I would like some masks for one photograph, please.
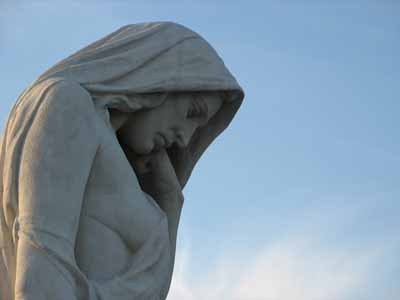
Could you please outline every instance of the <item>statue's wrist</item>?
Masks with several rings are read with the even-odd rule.
[[[159,193],[152,195],[155,199],[160,205],[160,206],[164,206],[177,205],[182,206],[184,201],[184,197],[181,189],[179,188],[171,188],[170,190]]]

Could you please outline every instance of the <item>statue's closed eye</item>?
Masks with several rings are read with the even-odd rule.
[[[208,113],[208,107],[206,103],[203,98],[204,97],[198,96],[196,96],[189,109],[187,114],[187,118],[194,118],[207,119]]]

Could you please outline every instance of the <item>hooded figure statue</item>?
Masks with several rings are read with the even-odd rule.
[[[138,113],[149,114],[180,95],[198,95],[202,93],[217,93],[222,99],[221,104],[208,121],[195,129],[189,140],[182,144],[158,140],[157,150],[163,147],[182,190],[194,167],[207,147],[230,123],[245,97],[243,91],[215,51],[200,35],[181,25],[171,22],[151,22],[125,26],[66,58],[48,70],[23,91],[10,112],[0,143],[0,250],[0,300],[33,299],[80,299],[85,300],[166,299],[171,280],[175,254],[176,235],[183,198],[181,194],[159,199],[143,186],[145,176],[136,170],[126,142],[115,131],[112,118],[114,112],[132,115],[133,120]]]

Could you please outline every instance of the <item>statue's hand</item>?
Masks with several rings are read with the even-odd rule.
[[[130,149],[125,145],[121,145],[129,161],[135,172],[141,186],[142,190],[150,195],[155,199],[165,195],[179,191],[180,193],[182,189],[173,166],[165,149],[146,155],[138,156]]]
[[[172,164],[174,168],[182,189],[184,188],[201,153],[196,153],[191,149],[194,147],[179,147],[176,145],[174,145],[167,149],[167,151],[169,156]]]

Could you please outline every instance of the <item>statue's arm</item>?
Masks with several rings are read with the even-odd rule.
[[[163,251],[169,255],[168,266],[166,270],[166,275],[160,284],[160,295],[162,295],[162,300],[166,298],[171,283],[174,266],[178,227],[182,208],[184,200],[184,196],[173,166],[172,165],[166,151],[162,150],[145,158],[137,159],[135,153],[126,145],[122,143],[122,147],[131,165],[134,170],[142,189],[144,195],[157,204],[158,208],[162,210],[167,221],[167,229],[168,243],[169,247]]]
[[[15,290],[15,300],[57,299],[74,300],[90,300],[165,299],[168,291],[172,274],[173,258],[169,234],[175,245],[178,216],[173,211],[174,206],[168,208],[167,218],[162,218],[159,226],[155,227],[145,243],[132,258],[132,265],[124,273],[109,281],[101,283],[90,280],[78,267],[75,260],[74,250],[83,199],[86,185],[95,156],[100,143],[96,129],[95,111],[89,94],[78,85],[62,81],[48,91],[46,98],[40,106],[30,127],[21,156],[19,190],[19,222],[17,256],[17,266]]]
[[[26,138],[21,158],[19,181],[19,223],[15,293],[15,299],[70,299],[95,299],[87,294],[91,289],[86,278],[76,265],[74,254],[75,240],[79,224],[80,213],[86,184],[99,143],[95,128],[94,108],[90,98],[81,87],[61,82],[50,89],[36,114]]]
[[[168,228],[170,244],[171,261],[169,271],[169,275],[166,280],[164,288],[162,289],[163,297],[167,298],[166,297],[168,293],[172,279],[173,272],[175,260],[176,247],[178,227],[180,219],[181,213],[182,208],[184,200],[184,196],[181,190],[176,190],[165,195],[161,195],[156,198],[156,200],[160,207],[165,213],[167,217],[168,221]]]

